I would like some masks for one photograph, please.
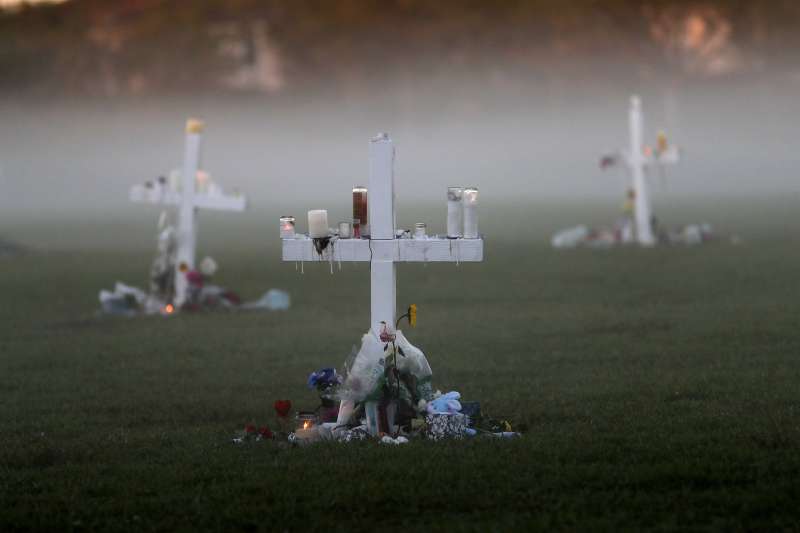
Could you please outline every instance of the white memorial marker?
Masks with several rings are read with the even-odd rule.
[[[477,233],[477,218],[474,227],[469,228],[476,237],[452,239],[440,237],[428,237],[423,239],[397,238],[395,223],[394,162],[395,151],[393,143],[387,134],[381,134],[370,142],[368,201],[368,216],[371,235],[369,239],[337,239],[320,253],[315,250],[312,237],[298,235],[296,239],[282,239],[282,257],[284,261],[322,261],[369,262],[371,266],[371,330],[376,336],[380,336],[383,322],[393,328],[396,322],[396,264],[400,262],[481,262],[483,258],[483,240]]]
[[[634,202],[634,212],[636,235],[637,242],[643,246],[653,246],[656,242],[652,229],[652,206],[645,177],[647,168],[657,164],[673,164],[679,161],[679,152],[675,147],[659,146],[655,152],[645,153],[645,147],[643,143],[643,116],[640,96],[631,96],[629,115],[629,125],[630,145],[628,151],[624,153],[624,158],[631,172],[632,186],[635,195]]]
[[[196,209],[205,209],[240,212],[245,210],[246,198],[240,195],[225,195],[216,184],[207,183],[208,177],[203,174],[200,190],[196,188],[200,166],[201,136],[204,128],[203,121],[189,119],[186,126],[186,142],[183,167],[181,173],[180,190],[177,190],[163,179],[151,184],[133,186],[129,194],[132,202],[179,206],[177,234],[177,245],[174,280],[175,292],[174,304],[177,309],[186,301],[188,283],[185,274],[181,270],[182,265],[188,270],[193,270],[195,266],[197,235]]]
[[[416,238],[398,238],[395,223],[394,161],[395,153],[393,143],[386,134],[381,134],[370,142],[369,179],[367,206],[370,238],[330,239],[323,248],[320,240],[330,238],[299,235],[281,240],[283,261],[357,261],[370,263],[371,289],[371,314],[370,333],[362,337],[362,348],[355,360],[354,367],[366,366],[382,375],[384,367],[370,367],[370,351],[375,350],[382,356],[384,341],[380,338],[384,330],[396,335],[398,344],[407,354],[416,353],[425,366],[430,370],[423,353],[411,345],[399,331],[394,331],[396,320],[396,263],[401,262],[479,262],[483,260],[483,240],[477,232],[477,189],[469,189],[474,192],[469,206],[473,217],[469,230],[476,238],[427,237],[423,226],[416,231]],[[354,408],[354,400],[342,400],[337,423],[342,426],[349,420]],[[374,435],[379,425],[373,420],[376,402],[367,401],[367,426]],[[310,224],[318,215],[312,211],[308,213]]]

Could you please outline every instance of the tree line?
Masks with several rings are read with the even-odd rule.
[[[241,79],[241,87],[260,89],[260,70],[272,69],[273,82],[266,90],[326,86],[346,87],[362,85],[376,79],[403,80],[421,76],[456,79],[460,76],[561,77],[602,73],[613,68],[625,75],[636,75],[635,69],[651,68],[677,76],[738,75],[755,64],[781,68],[794,59],[800,23],[800,3],[793,0],[750,1],[746,0],[583,0],[572,2],[555,0],[263,0],[72,0],[62,4],[32,6],[0,16],[0,90],[112,93],[182,90],[218,90],[236,86],[232,79]],[[252,80],[241,74],[253,71]]]

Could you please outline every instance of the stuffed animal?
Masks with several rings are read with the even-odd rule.
[[[429,414],[454,414],[459,413],[461,409],[461,405],[459,401],[460,397],[460,392],[452,391],[445,394],[443,394],[428,402],[427,409]]]

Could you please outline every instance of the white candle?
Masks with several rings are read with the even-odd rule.
[[[464,238],[475,239],[479,237],[478,228],[478,215],[477,211],[478,201],[478,189],[474,187],[464,189],[463,195],[463,212],[464,230],[463,234]]]
[[[327,210],[310,210],[308,213],[308,218],[309,236],[312,238],[324,238],[329,236],[328,215]]]
[[[416,223],[414,231],[414,239],[427,239],[426,230],[426,223]]]
[[[447,236],[450,238],[458,238],[462,236],[463,205],[462,202],[463,189],[460,187],[449,187],[447,193],[448,202],[447,223]]]

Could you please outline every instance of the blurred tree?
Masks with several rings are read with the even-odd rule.
[[[636,77],[643,72],[662,72],[668,77],[739,75],[754,67],[788,68],[797,45],[800,3],[795,0],[756,2],[745,0],[584,0],[570,3],[562,0],[336,0],[115,0],[72,0],[63,4],[34,6],[0,15],[0,89],[111,94],[192,89],[209,90],[228,88],[263,91],[298,90],[323,84],[344,89],[369,86],[378,80],[453,80],[480,77],[490,80],[549,79],[617,75]]]

